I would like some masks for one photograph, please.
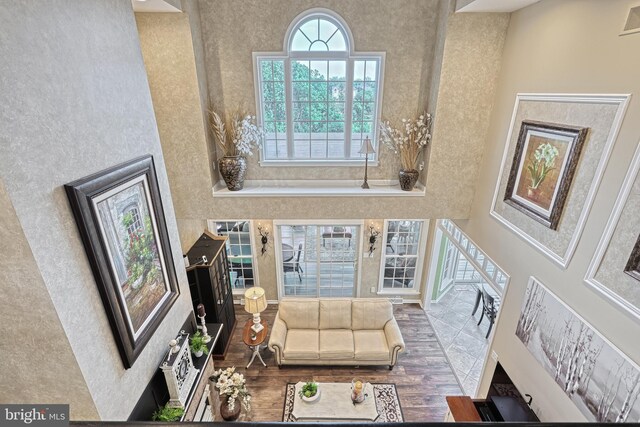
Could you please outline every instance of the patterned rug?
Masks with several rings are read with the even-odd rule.
[[[403,422],[404,420],[395,384],[390,384],[372,383],[376,408],[379,416],[375,421],[376,423],[391,422]],[[288,383],[286,387],[285,400],[283,412],[283,422],[296,422],[291,415],[293,408],[295,393],[295,383]]]

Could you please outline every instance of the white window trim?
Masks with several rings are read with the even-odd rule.
[[[260,287],[259,271],[257,262],[256,249],[257,248],[255,238],[256,231],[254,228],[254,220],[238,219],[209,219],[207,222],[208,231],[217,236],[216,223],[223,222],[238,222],[249,221],[249,231],[251,250],[252,264],[254,287]],[[247,288],[243,289],[232,289],[233,296],[243,296]],[[227,254],[228,258],[232,258]]]
[[[360,297],[362,284],[361,281],[361,264],[360,260],[364,257],[363,247],[364,243],[363,237],[364,233],[364,220],[273,220],[274,245],[277,285],[278,301],[285,297],[284,286],[284,272],[282,266],[283,262],[282,257],[282,237],[280,231],[280,226],[301,225],[310,225],[322,227],[325,226],[336,226],[347,225],[360,226],[359,235],[357,241],[354,240],[353,245],[357,244],[354,271],[355,269],[355,298]]]
[[[385,219],[384,223],[382,248],[379,277],[378,288],[377,294],[382,295],[419,295],[422,287],[423,268],[430,222],[430,219],[412,219],[403,218],[399,219]],[[417,221],[422,223],[420,239],[419,240],[415,271],[414,283],[412,288],[384,288],[384,276],[386,252],[388,233],[388,224],[392,221]]]
[[[256,119],[259,126],[263,126],[262,119],[264,115],[263,106],[261,100],[262,88],[258,63],[262,60],[283,60],[285,75],[285,108],[287,119],[287,141],[288,151],[292,153],[293,135],[293,122],[289,120],[292,108],[291,89],[290,62],[292,58],[320,58],[324,56],[328,58],[337,58],[341,52],[291,52],[290,47],[293,35],[300,22],[313,15],[325,17],[334,22],[343,33],[345,37],[346,49],[343,59],[347,60],[346,85],[353,90],[353,72],[352,65],[354,60],[370,60],[378,62],[377,75],[378,90],[376,100],[372,133],[374,138],[372,144],[376,152],[375,159],[369,159],[369,165],[376,168],[379,164],[379,159],[381,144],[379,144],[379,128],[378,123],[380,119],[384,88],[384,74],[386,58],[386,52],[356,52],[352,33],[345,20],[339,15],[331,10],[324,8],[312,8],[301,13],[292,20],[287,30],[281,52],[252,52],[254,83],[254,91],[256,106]],[[359,166],[365,163],[365,159],[346,159],[342,160],[330,159],[325,160],[319,159],[264,159],[264,149],[260,149],[260,158],[259,163],[261,167],[314,166],[348,167]],[[345,100],[345,116],[352,117],[352,90]],[[345,137],[351,141],[351,127],[352,119],[345,120]]]
[[[453,221],[447,219],[453,226],[454,233],[448,231],[443,220],[439,220],[437,226],[438,230],[452,242],[465,257],[468,263],[470,263],[482,277],[485,282],[499,295],[503,298],[505,291],[510,280],[510,276],[492,259],[471,239],[460,229],[456,225]],[[482,264],[479,263],[475,257],[468,256],[468,249],[469,242],[475,246],[477,252],[481,252],[484,257]],[[505,283],[502,289],[495,279],[498,270],[501,271],[505,278]],[[493,278],[484,270],[488,260],[494,265]],[[460,240],[455,238],[455,230],[459,231]],[[462,245],[461,241],[463,237],[468,240],[466,245]]]

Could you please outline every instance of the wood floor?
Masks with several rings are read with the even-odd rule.
[[[251,352],[242,342],[242,333],[243,325],[250,316],[241,306],[236,306],[237,326],[225,360],[217,361],[215,365],[216,369],[236,366],[237,370],[245,375],[248,387],[252,394],[252,411],[242,418],[246,421],[266,421],[277,422],[282,421],[284,395],[286,384],[313,379],[319,382],[350,382],[355,376],[371,382],[396,384],[405,422],[443,421],[447,408],[445,396],[463,394],[424,311],[417,305],[407,304],[394,306],[394,312],[402,333],[407,348],[399,357],[399,362],[391,372],[387,367],[322,367],[318,366],[300,367],[285,366],[280,369],[275,365],[273,354],[269,349],[263,349],[262,354],[267,367],[263,367],[259,360],[255,360],[249,369],[244,369],[250,358]],[[277,310],[276,306],[270,305],[261,316],[272,325]]]

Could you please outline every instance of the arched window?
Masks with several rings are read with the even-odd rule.
[[[384,53],[361,53],[354,50],[353,38],[344,20],[333,12],[323,9],[312,9],[298,16],[291,24],[285,37],[284,52],[280,54],[254,53],[254,61],[257,93],[258,115],[266,134],[265,142],[262,152],[262,163],[278,165],[298,163],[307,164],[328,164],[352,165],[364,162],[364,155],[358,153],[365,138],[369,137],[377,148],[377,120],[379,116]],[[377,154],[368,158],[376,163]]]

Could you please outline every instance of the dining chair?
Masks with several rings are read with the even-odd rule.
[[[485,337],[487,339],[489,336],[495,321],[497,314],[497,310],[495,306],[495,301],[493,296],[489,295],[486,290],[482,290],[482,298],[483,310],[478,324],[479,326],[486,314],[486,316],[490,323],[487,333]]]
[[[293,263],[289,262],[283,263],[283,269],[285,273],[290,272],[297,272],[299,277],[300,282],[302,282],[302,278],[300,274],[304,272],[300,264],[300,259],[302,251],[302,243],[299,243],[298,250]]]

